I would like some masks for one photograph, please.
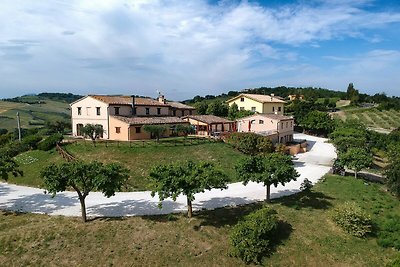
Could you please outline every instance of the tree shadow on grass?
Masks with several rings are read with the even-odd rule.
[[[276,252],[278,247],[283,244],[285,240],[287,240],[290,236],[293,230],[293,229],[292,225],[285,221],[279,219],[278,224],[275,234],[271,240],[271,253],[268,255],[266,256],[268,257],[272,255],[272,253]]]
[[[278,203],[285,206],[292,208],[299,209],[305,208],[320,209],[324,210],[329,209],[332,205],[329,200],[335,199],[329,196],[328,196],[321,192],[316,192],[312,191],[306,192],[303,191],[293,195],[283,197],[278,199],[275,199],[271,202]]]
[[[199,229],[202,226],[213,226],[218,228],[223,227],[227,225],[231,226],[234,225],[245,216],[256,210],[261,208],[263,206],[263,202],[254,203],[232,207],[217,208],[217,209],[206,211],[201,211],[196,214],[196,217],[201,221],[200,225],[195,227],[195,230]]]

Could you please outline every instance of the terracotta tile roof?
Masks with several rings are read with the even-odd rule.
[[[192,106],[191,106],[177,102],[169,101],[167,101],[166,104],[169,105],[174,108],[181,109],[194,109],[192,110],[196,109]]]
[[[131,125],[135,125],[156,124],[170,124],[183,123],[187,123],[187,122],[177,117],[132,117],[116,116],[112,116],[112,117],[129,124]]]
[[[108,104],[123,105],[131,105],[132,101],[132,97],[130,96],[118,96],[98,95],[88,95],[91,97],[97,100],[104,102]],[[135,105],[159,106],[170,106],[170,105],[162,103],[156,100],[150,98],[136,97],[135,98]]]
[[[217,123],[233,123],[233,121],[227,119],[212,115],[188,115],[190,116],[186,116],[183,118],[188,118],[200,121],[208,124]]]
[[[229,102],[238,98],[242,97],[246,97],[261,103],[285,103],[285,101],[281,99],[281,97],[267,95],[253,94],[249,94],[243,93],[233,98],[228,100],[227,102]]]

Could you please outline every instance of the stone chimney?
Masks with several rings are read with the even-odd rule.
[[[165,104],[166,102],[164,95],[161,95],[161,93],[158,97],[158,101],[161,103]]]
[[[271,97],[271,101],[273,101],[274,95],[272,92],[270,96]]]
[[[132,99],[131,108],[131,115],[134,116],[136,115],[135,108],[135,95],[131,95]]]

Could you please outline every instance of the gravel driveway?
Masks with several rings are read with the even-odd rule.
[[[169,200],[164,201],[162,210],[158,209],[158,197],[152,198],[149,191],[142,192],[121,192],[110,198],[106,198],[99,192],[91,192],[86,200],[87,213],[88,217],[105,216],[126,216],[163,214],[186,211],[186,200],[184,196],[178,198],[176,202]],[[0,183],[0,209],[25,212],[42,213],[52,215],[80,216],[80,204],[75,192],[64,192],[58,194],[53,198],[41,189],[4,183]],[[276,198],[298,192],[301,184],[306,177],[314,183],[318,181],[322,176],[328,172],[336,155],[333,145],[325,142],[327,139],[301,134],[295,134],[294,139],[307,139],[309,152],[297,155],[294,160],[296,170],[300,173],[300,177],[295,181],[288,183],[284,186],[271,187],[271,197]],[[196,195],[196,199],[193,203],[194,210],[207,209],[244,204],[259,201],[265,199],[265,187],[256,183],[250,183],[245,186],[241,183],[234,183],[229,185],[228,190],[211,190]]]

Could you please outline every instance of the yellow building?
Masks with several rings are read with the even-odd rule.
[[[259,113],[265,114],[269,114],[273,113],[274,114],[283,115],[284,111],[284,107],[285,101],[278,97],[275,97],[273,94],[269,95],[249,94],[243,93],[231,99],[226,101],[230,107],[234,103],[237,105],[239,110],[247,110]]]

